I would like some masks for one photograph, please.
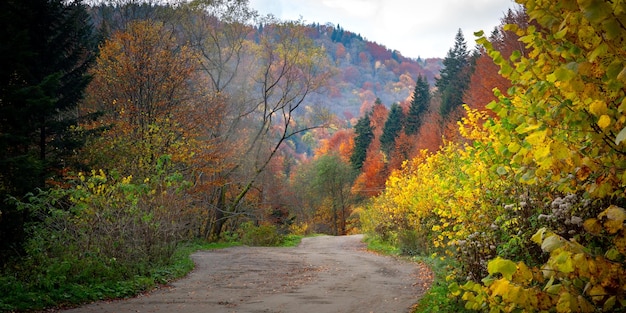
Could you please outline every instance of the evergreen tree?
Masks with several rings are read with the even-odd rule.
[[[360,170],[366,158],[367,151],[374,137],[373,130],[371,126],[370,114],[368,113],[359,119],[354,128],[355,135],[353,152],[350,158],[350,162],[355,170]]]
[[[396,137],[397,137],[402,129],[402,124],[404,117],[401,107],[396,103],[391,106],[388,117],[383,127],[383,130],[380,138],[381,150],[389,157],[391,151],[394,149]]]
[[[417,79],[415,88],[413,93],[413,97],[406,120],[405,125],[405,134],[410,135],[417,133],[422,123],[422,116],[427,110],[429,105],[430,99],[430,93],[429,89],[430,87],[426,78],[421,75],[419,75]]]
[[[443,61],[444,68],[441,71],[440,75],[435,84],[438,89],[438,93],[441,98],[441,114],[444,119],[456,108],[463,104],[463,94],[469,85],[472,67],[471,66],[471,61],[465,40],[460,28],[455,37],[455,43],[453,48],[449,50],[446,57]]]
[[[93,56],[95,45],[92,28],[86,9],[80,1],[51,0],[4,0],[0,5],[0,191],[0,252],[21,239],[28,212],[18,212],[4,201],[7,195],[21,197],[37,188],[45,188],[45,181],[67,165],[67,157],[82,143],[70,132],[70,126],[77,124],[75,110],[90,79],[86,73]]]

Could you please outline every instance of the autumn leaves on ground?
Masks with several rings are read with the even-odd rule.
[[[622,1],[519,1],[520,8],[505,15],[499,29],[475,33],[480,48],[470,52],[460,31],[439,72],[433,72],[433,60],[411,60],[338,27],[286,22],[257,16],[244,1],[195,1],[170,7],[123,0],[95,7],[64,1],[7,1],[0,4],[2,42],[0,110],[0,254],[0,310],[25,310],[77,304],[99,299],[127,297],[184,274],[194,265],[185,257],[193,250],[218,245],[277,245],[314,232],[335,235],[364,232],[371,246],[399,252],[431,265],[439,277],[415,309],[420,311],[561,312],[626,311],[626,200],[626,114],[626,3]]]

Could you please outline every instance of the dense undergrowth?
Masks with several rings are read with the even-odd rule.
[[[385,191],[371,202],[361,216],[364,230],[408,254],[440,255],[456,265],[447,276],[447,286],[436,284],[434,290],[462,303],[465,309],[486,312],[622,312],[626,311],[626,149],[626,56],[619,52],[626,38],[624,2],[580,1],[576,2],[518,1],[523,3],[534,25],[524,28],[513,25],[504,27],[519,36],[525,52],[513,52],[510,58],[504,58],[480,32],[478,42],[500,67],[500,73],[514,84],[506,93],[495,90],[499,99],[488,105],[491,114],[467,108],[466,117],[459,123],[463,141],[446,143],[438,152],[424,154],[408,162],[388,179]]]
[[[40,310],[52,307],[71,307],[84,303],[99,300],[131,297],[184,276],[194,268],[194,264],[189,255],[198,250],[218,249],[241,244],[237,242],[209,243],[198,241],[193,241],[179,244],[169,260],[159,263],[143,263],[138,265],[133,275],[124,276],[119,274],[129,270],[103,262],[94,258],[86,257],[79,259],[66,255],[63,260],[52,260],[44,264],[15,264],[16,270],[9,272],[5,271],[0,278],[0,311],[23,311]]]
[[[32,246],[28,257],[21,259],[19,263],[10,263],[10,267],[4,268],[0,280],[0,311],[29,311],[57,307],[72,307],[97,300],[127,298],[152,289],[184,276],[194,268],[194,264],[190,257],[193,252],[200,250],[218,249],[241,245],[294,247],[300,243],[302,236],[294,235],[280,235],[270,226],[248,224],[243,230],[230,236],[227,241],[211,243],[201,240],[178,242],[169,256],[151,260],[135,259],[135,263],[122,263],[113,258],[104,259],[101,255],[92,252],[80,253],[73,249],[65,249],[52,257],[43,256],[43,247]],[[61,233],[48,233],[53,238],[58,237]],[[53,240],[46,240],[48,244]]]

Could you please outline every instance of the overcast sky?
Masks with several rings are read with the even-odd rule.
[[[399,50],[403,56],[414,58],[445,57],[448,51],[454,44],[454,38],[458,28],[462,29],[469,47],[474,47],[474,32],[482,29],[486,32],[491,32],[509,8],[513,8],[517,5],[511,0],[250,0],[250,6],[263,15],[272,14],[282,20],[297,20],[301,17],[306,24],[313,23],[325,24],[329,22],[335,25],[339,24],[344,29],[359,34],[369,40],[383,45],[392,50]]]

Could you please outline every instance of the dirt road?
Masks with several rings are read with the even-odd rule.
[[[219,250],[197,252],[192,256],[197,266],[186,278],[176,281],[169,286],[143,296],[127,300],[95,303],[66,312],[209,312],[213,313],[310,312],[324,313],[349,312],[409,312],[411,307],[425,291],[429,282],[420,280],[420,271],[428,271],[425,267],[365,251],[360,235],[333,237],[328,236],[307,238],[296,248],[237,247]]]

